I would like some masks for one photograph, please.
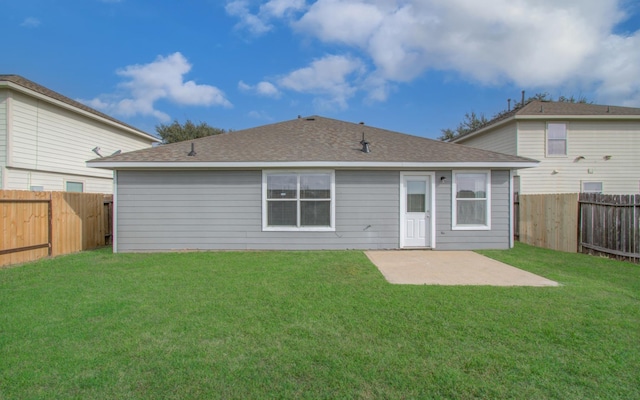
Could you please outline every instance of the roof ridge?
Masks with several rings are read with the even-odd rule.
[[[565,116],[578,118],[586,116],[614,116],[636,118],[640,118],[640,108],[632,107],[609,105],[586,103],[562,101],[553,100],[531,99],[523,106],[517,107],[512,110],[500,112],[494,116],[491,120],[477,128],[452,139],[449,141],[457,141],[458,139],[466,137],[493,125],[516,116],[523,117],[545,115],[549,117]]]

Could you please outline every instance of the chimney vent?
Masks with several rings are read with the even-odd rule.
[[[362,146],[362,147],[361,151],[365,153],[369,153],[371,152],[370,147],[370,143],[365,140],[365,136],[363,131],[362,137],[362,141],[361,139],[360,143]]]

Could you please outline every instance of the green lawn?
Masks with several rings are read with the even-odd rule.
[[[389,284],[361,252],[234,252],[150,254],[111,254],[108,248],[0,270],[0,399],[207,398],[356,398],[502,398],[557,399],[640,398],[640,266],[589,256],[560,253],[519,245],[514,250],[483,253],[562,283],[561,287],[537,288],[405,286]]]

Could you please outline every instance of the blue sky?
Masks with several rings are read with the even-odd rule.
[[[636,0],[276,0],[265,1],[225,0],[0,0],[0,21],[5,37],[0,55],[0,73],[18,74],[153,134],[158,123],[190,120],[235,130],[314,114],[434,138],[445,128],[455,128],[466,112],[474,111],[489,118],[506,107],[508,98],[519,100],[523,89],[529,95],[545,91],[554,96],[583,96],[596,103],[640,107],[640,3]]]

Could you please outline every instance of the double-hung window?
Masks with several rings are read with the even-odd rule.
[[[264,171],[263,176],[263,230],[290,230],[331,231],[335,230],[335,188],[333,171],[314,171],[296,172]]]
[[[567,134],[566,123],[551,123],[551,122],[547,124],[547,156],[567,156]]]
[[[463,171],[458,172],[454,171],[453,176],[453,215],[452,228],[456,230],[485,230],[490,229],[490,211],[491,207],[490,202],[490,171],[469,172]]]

